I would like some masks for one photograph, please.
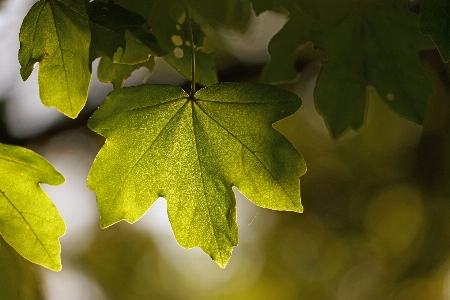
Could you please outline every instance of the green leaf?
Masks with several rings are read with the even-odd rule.
[[[155,37],[150,31],[149,25],[145,19],[140,15],[118,5],[94,1],[89,3],[88,10],[92,35],[91,48],[91,60],[101,56],[107,56],[115,63],[128,64],[133,65],[148,61],[151,55],[162,55],[167,52],[161,49]]]
[[[91,74],[89,60],[90,31],[84,1],[74,0],[41,0],[33,5],[23,21],[19,37],[20,41],[19,60],[21,67],[21,75],[24,81],[30,76],[36,63],[39,62],[39,72],[38,77],[40,98],[44,105],[54,107],[64,114],[72,118],[77,116],[86,103]]]
[[[399,115],[414,122],[423,123],[428,99],[432,92],[431,80],[420,63],[418,51],[431,47],[429,39],[420,34],[417,27],[417,16],[408,10],[409,1],[397,0],[361,1],[357,3],[353,1],[339,1],[323,0],[319,2],[300,5],[289,7],[290,19],[283,29],[274,37],[269,46],[271,60],[264,70],[262,76],[262,82],[283,82],[295,80],[298,73],[294,70],[295,53],[298,47],[308,40],[312,40],[315,45],[325,50],[328,54],[329,60],[324,64],[316,85],[315,98],[317,108],[324,118],[333,136],[338,137],[349,129],[357,129],[363,124],[366,108],[366,90],[368,86],[374,86],[384,102]],[[297,27],[298,35],[291,36]]]
[[[97,77],[102,82],[108,83],[112,83],[115,89],[121,88],[124,84],[126,79],[131,76],[131,74],[133,71],[142,67],[146,67],[149,71],[149,75],[146,76],[146,79],[152,73],[155,67],[155,60],[153,56],[146,62],[134,65],[120,64],[113,63],[109,57],[106,56],[102,57],[98,66]]]
[[[295,68],[295,62],[297,58],[297,49],[303,44],[309,40],[313,35],[318,22],[314,13],[309,12],[304,6],[291,7],[290,14],[290,18],[284,26],[271,40],[268,48],[271,58],[269,62],[264,68],[261,75],[261,82],[270,83],[291,83],[297,80],[299,76],[298,72]]]
[[[60,255],[60,244],[58,238],[65,233],[65,225],[56,208],[39,184],[44,183],[52,185],[61,185],[64,181],[64,177],[50,164],[41,156],[27,149],[15,146],[0,144],[0,233],[8,244],[10,244],[21,256],[33,262],[58,272],[61,268]]]
[[[324,116],[335,138],[350,128],[357,129],[362,125],[366,107],[366,89],[369,84],[375,87],[382,100],[396,113],[405,118],[420,124],[423,122],[427,108],[428,98],[433,92],[431,79],[421,64],[418,53],[429,45],[429,41],[420,34],[417,29],[417,16],[408,9],[409,1],[395,1],[403,4],[396,4],[391,1],[380,1],[382,2],[363,6],[355,10],[347,9],[340,17],[346,16],[343,22],[338,18],[332,19],[328,26],[330,34],[319,37],[319,45],[326,49],[329,56],[329,62],[323,68],[316,85],[316,107]],[[341,84],[337,84],[335,79],[340,75]]]
[[[150,14],[148,20],[152,28],[152,31],[159,41],[162,48],[166,50],[169,54],[165,55],[164,59],[182,75],[191,81],[191,60],[190,35],[189,26],[183,4],[175,0],[155,0]],[[218,80],[215,68],[214,54],[206,52],[203,46],[205,35],[198,24],[192,20],[195,48],[196,70],[196,81],[203,86],[207,86],[218,82]]]
[[[293,113],[300,107],[301,101],[295,94],[269,85],[244,83],[214,84],[197,92],[194,101],[179,87],[147,85],[116,90],[109,95],[102,106],[94,113],[88,124],[91,129],[107,138],[106,143],[97,156],[88,177],[88,187],[96,193],[102,227],[107,227],[121,220],[135,222],[145,213],[158,197],[166,197],[169,218],[176,238],[180,245],[187,248],[199,246],[221,266],[225,266],[237,241],[236,206],[232,186],[236,187],[258,206],[279,210],[302,211],[299,190],[299,177],[307,170],[302,157],[283,135],[274,130],[271,124]]]
[[[426,35],[430,35],[437,46],[444,62],[448,62],[450,59],[450,20],[449,22],[450,14],[450,0],[424,0],[421,5],[420,10],[420,19],[419,26],[422,33]]]
[[[188,79],[191,80],[191,57],[189,27],[184,9],[187,1],[181,0],[118,0],[116,4],[139,14],[146,18],[151,27],[152,32],[156,37],[161,47],[168,53],[164,58],[171,66]],[[204,41],[205,35],[199,25],[192,20],[194,38],[196,49],[196,81],[203,86],[207,86],[218,82],[217,74],[215,68],[214,54],[207,50],[204,46]]]

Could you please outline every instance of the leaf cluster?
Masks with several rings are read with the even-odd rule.
[[[99,80],[113,84],[115,89],[90,119],[88,127],[108,139],[94,162],[88,178],[88,187],[96,192],[102,228],[123,220],[135,223],[159,196],[167,199],[169,218],[177,241],[185,248],[199,246],[221,266],[225,266],[237,241],[236,207],[232,187],[236,187],[258,206],[274,209],[301,212],[299,178],[307,170],[303,158],[286,138],[272,128],[273,123],[294,113],[302,103],[298,96],[269,84],[292,83],[302,75],[296,67],[302,48],[309,43],[326,52],[315,90],[315,103],[333,137],[338,138],[351,129],[358,130],[364,122],[369,90],[375,90],[386,105],[400,116],[420,124],[424,121],[429,97],[433,91],[430,78],[420,62],[419,52],[437,46],[445,62],[450,58],[448,15],[443,7],[449,5],[448,0],[423,1],[419,16],[411,11],[407,0],[317,0],[126,0],[106,1],[40,0],[32,6],[21,27],[19,59],[22,79],[27,80],[38,62],[39,93],[43,104],[55,108],[70,118],[76,118],[86,103],[94,59],[100,58],[97,72]],[[52,203],[39,187],[38,183],[61,184],[64,178],[36,153],[14,146],[2,145],[0,155],[2,166],[0,185],[0,234],[25,258],[55,270],[60,269],[58,237],[64,233],[64,223]],[[271,58],[263,68],[259,83],[218,83],[214,50],[208,46],[206,32],[217,34],[223,29],[245,32],[254,14],[258,15],[268,10],[286,15],[287,22],[271,40],[268,48]],[[151,85],[123,88],[124,82],[134,70],[145,66],[151,75],[158,56],[192,82],[190,94],[174,86]],[[196,84],[205,87],[197,91]]]

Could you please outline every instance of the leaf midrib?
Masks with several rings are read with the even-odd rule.
[[[6,192],[1,189],[0,188],[0,192],[3,196],[10,204],[13,208],[21,217],[27,225],[35,237],[36,239],[44,250],[48,257],[53,263],[54,265],[58,265],[58,262],[55,262],[45,246],[44,245],[44,244],[34,230],[26,218],[23,216],[21,211],[19,211],[19,210],[9,198],[6,194]]]
[[[268,173],[287,196],[294,206],[296,207],[298,206],[290,196],[283,186],[280,184],[276,178],[265,165],[255,153],[257,153],[252,150],[235,135],[224,126],[218,121],[210,115],[200,106],[198,102],[196,102],[197,107],[207,116],[212,120],[220,127],[224,130],[230,135],[252,154],[259,162],[264,168],[266,171]]]

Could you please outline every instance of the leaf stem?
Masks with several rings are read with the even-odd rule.
[[[185,1],[186,5],[185,7],[189,30],[190,39],[191,57],[191,88],[189,96],[192,99],[194,99],[195,91],[196,85],[195,87],[196,81],[196,67],[195,52],[195,48],[193,32],[191,18],[189,12],[189,8],[187,2],[188,1]]]

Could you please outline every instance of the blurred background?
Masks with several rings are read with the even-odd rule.
[[[308,45],[299,50],[297,67],[301,72],[301,79],[295,84],[283,86],[301,96],[304,104],[299,111],[275,125],[303,155],[309,170],[301,179],[301,190],[304,213],[278,212],[256,207],[236,190],[239,232],[239,242],[226,268],[221,269],[199,249],[182,249],[175,240],[167,218],[165,199],[159,199],[143,217],[133,225],[122,222],[104,230],[100,228],[95,196],[86,186],[86,178],[93,160],[105,140],[85,127],[87,119],[112,89],[112,85],[98,82],[94,74],[87,105],[77,120],[70,120],[53,109],[45,108],[39,100],[36,70],[27,82],[21,81],[17,56],[19,47],[18,34],[22,20],[34,1],[2,0],[0,7],[0,142],[24,146],[44,156],[66,177],[66,183],[57,187],[44,186],[67,224],[67,233],[61,238],[63,270],[56,273],[30,263],[19,256],[4,241],[0,239],[0,299],[39,299],[62,300],[95,299],[277,299],[450,299],[450,68],[442,63],[436,50],[420,53],[422,61],[434,80],[435,94],[430,98],[427,118],[424,127],[402,119],[390,111],[379,99],[375,91],[369,87],[366,123],[357,133],[349,132],[339,140],[333,140],[314,106],[313,97],[314,86],[324,54]],[[209,47],[216,49],[219,81],[256,81],[263,66],[268,60],[267,43],[286,21],[283,15],[264,13],[253,19],[246,32],[237,34],[222,29],[220,37],[209,37]],[[185,85],[187,81],[162,60],[158,60],[156,69],[147,82]],[[127,81],[127,85],[140,84],[147,71],[141,68]]]

